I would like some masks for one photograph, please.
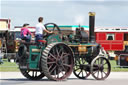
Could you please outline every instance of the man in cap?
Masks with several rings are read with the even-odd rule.
[[[31,33],[28,29],[29,24],[27,23],[23,24],[23,27],[21,29],[21,39],[27,41],[25,42],[30,42],[31,40]]]

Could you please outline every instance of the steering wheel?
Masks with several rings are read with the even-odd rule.
[[[54,23],[48,23],[44,24],[45,28],[49,31],[53,31],[53,33],[61,34],[61,31],[58,25]],[[49,25],[49,29],[48,27]],[[55,31],[56,31],[56,32],[55,33]]]

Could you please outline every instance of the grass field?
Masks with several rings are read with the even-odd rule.
[[[4,63],[0,65],[0,71],[3,72],[8,72],[19,71],[18,66],[15,62],[13,63],[9,62],[6,60],[4,60]]]
[[[128,68],[121,68],[116,65],[116,61],[114,60],[110,60],[111,66],[111,70],[114,72],[128,72]]]
[[[4,64],[1,64],[0,67],[0,72],[8,72],[19,71],[18,66],[16,63],[11,63],[6,61],[8,60],[4,60]],[[121,68],[117,67],[116,62],[114,60],[110,60],[111,66],[113,68],[111,68],[113,72],[128,72],[128,68]]]

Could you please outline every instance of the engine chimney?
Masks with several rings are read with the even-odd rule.
[[[94,31],[95,23],[95,12],[89,12],[89,42],[94,43],[95,43],[95,35]]]

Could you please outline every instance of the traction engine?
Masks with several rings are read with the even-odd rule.
[[[75,76],[81,79],[86,79],[91,73],[93,77],[98,80],[102,80],[106,79],[109,75],[111,70],[111,66],[107,58],[106,57],[108,56],[101,46],[100,45],[96,43],[95,39],[94,30],[94,25],[95,13],[91,12],[89,14],[89,35],[85,32],[83,28],[81,27],[76,28],[75,35],[74,33],[67,35],[62,35],[62,31],[60,29],[57,25],[53,23],[49,23],[45,24],[46,29],[49,30],[51,30],[55,33],[53,34],[44,34],[44,40],[40,40],[43,44],[40,46],[35,43],[36,42],[31,42],[29,43],[21,41],[20,46],[18,51],[18,55],[17,59],[19,60],[19,68],[22,74],[27,78],[33,80],[37,80],[42,79],[45,75],[48,79],[57,81],[62,80],[63,80],[69,77],[71,74],[73,72]],[[50,24],[51,28],[47,28]]]

